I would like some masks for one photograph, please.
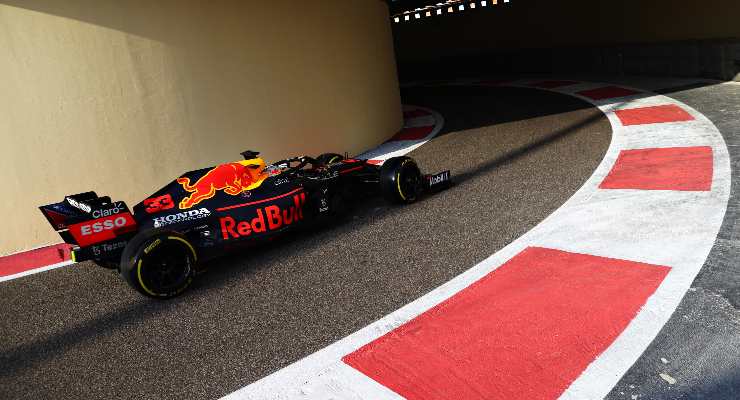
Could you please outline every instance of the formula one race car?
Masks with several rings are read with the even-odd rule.
[[[381,167],[365,160],[347,159],[337,154],[323,154],[315,159],[305,156],[288,159],[268,165],[253,151],[242,152],[244,160],[186,173],[135,206],[132,213],[124,202],[114,201],[91,192],[67,196],[62,202],[39,207],[49,222],[59,233],[66,243],[73,245],[72,256],[75,261],[92,260],[101,266],[118,270],[128,284],[144,295],[156,298],[170,298],[183,292],[201,270],[201,263],[239,245],[256,244],[289,230],[317,226],[340,215],[355,202],[372,193],[379,193],[393,203],[412,203],[423,193],[444,188],[450,183],[450,171],[423,176],[415,162],[409,157],[390,158]]]

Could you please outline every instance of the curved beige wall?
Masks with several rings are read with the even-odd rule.
[[[379,0],[330,0],[303,2],[288,0],[252,1],[221,1],[15,0],[0,3],[0,178],[2,184],[0,255],[61,241],[35,207],[62,199],[65,194],[93,190],[133,205],[183,171],[238,159],[240,150],[261,150],[267,160],[298,154],[316,154],[327,151],[356,153],[385,140],[401,128],[402,118],[387,6]]]

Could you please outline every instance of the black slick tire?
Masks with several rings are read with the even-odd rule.
[[[127,245],[122,254],[120,272],[123,278],[130,286],[143,295],[158,299],[166,299],[174,297],[185,291],[193,281],[196,269],[197,255],[194,248],[185,237],[176,232],[156,229],[139,233]]]
[[[418,198],[422,191],[423,179],[422,175],[416,163],[412,158],[403,156],[391,158],[384,162],[381,168],[380,175],[380,186],[383,197],[389,202],[399,204],[409,204],[415,202]]]

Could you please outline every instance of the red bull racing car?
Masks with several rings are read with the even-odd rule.
[[[412,203],[424,192],[433,191],[446,187],[450,181],[450,171],[423,176],[416,164],[410,157],[394,157],[379,166],[365,160],[347,159],[337,154],[323,154],[315,159],[307,156],[292,158],[266,165],[257,152],[247,151],[242,153],[244,160],[186,173],[134,206],[132,212],[125,203],[89,192],[67,196],[62,202],[41,206],[40,210],[66,243],[73,245],[72,254],[75,261],[92,260],[101,266],[118,270],[126,282],[140,293],[155,298],[169,298],[182,293],[202,270],[202,262],[238,246],[256,244],[289,230],[316,226],[342,214],[353,203],[372,193],[379,193],[393,203]]]

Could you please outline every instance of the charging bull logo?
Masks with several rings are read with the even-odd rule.
[[[189,209],[203,201],[214,197],[217,191],[222,190],[227,194],[235,196],[245,191],[250,190],[258,186],[266,177],[263,172],[264,162],[258,159],[247,162],[236,162],[224,164],[215,167],[209,171],[194,183],[192,185],[188,177],[177,178],[177,182],[182,185],[183,189],[191,194],[180,201],[179,206],[180,209]]]

